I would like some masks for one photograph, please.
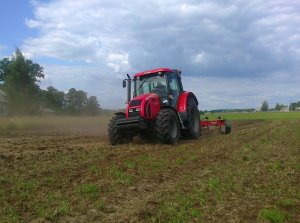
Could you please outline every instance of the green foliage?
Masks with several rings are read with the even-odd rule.
[[[42,91],[42,103],[44,108],[49,108],[54,110],[55,111],[61,111],[65,106],[66,101],[65,100],[65,93],[62,91],[60,91],[51,86],[50,85],[47,89]]]
[[[9,59],[10,58],[3,58],[0,62],[0,81],[5,81],[6,78],[8,74],[9,70],[9,66],[11,62]]]
[[[92,198],[97,198],[99,195],[99,190],[98,186],[92,183],[87,183],[80,185],[77,190],[77,191],[80,195],[85,196]]]
[[[95,115],[99,114],[100,110],[100,105],[98,104],[97,97],[95,96],[90,96],[87,100],[87,104],[85,110],[86,114],[91,115]]]
[[[267,101],[263,101],[260,111],[268,111],[269,108],[268,103]]]
[[[82,114],[84,111],[85,106],[86,108],[87,102],[87,93],[81,90],[76,90],[75,88],[71,88],[67,94],[66,93],[67,105],[67,110],[72,114]]]
[[[284,222],[286,217],[285,216],[281,211],[274,209],[263,209],[260,213],[260,218],[267,220],[268,220],[273,223],[280,223]]]
[[[295,111],[297,107],[298,109],[300,106],[300,101],[297,102],[294,102],[290,104],[289,109],[291,111]]]
[[[16,114],[33,114],[38,112],[40,106],[40,102],[39,97],[40,89],[37,83],[40,78],[44,78],[43,69],[40,65],[32,61],[25,58],[20,50],[17,48],[14,55],[11,59],[5,58],[1,60],[0,65],[0,81],[4,81],[3,87],[8,97],[11,106],[10,110]]]
[[[286,207],[292,207],[297,206],[297,199],[290,198],[286,198],[282,200],[279,202],[279,205]]]
[[[282,104],[276,103],[275,108],[276,111],[280,111],[283,107],[286,107]]]

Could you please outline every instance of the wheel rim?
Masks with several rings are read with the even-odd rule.
[[[195,132],[198,132],[199,130],[199,119],[196,117],[198,117],[196,112],[195,111],[194,109],[193,112],[193,116],[192,117],[193,121],[192,119],[193,124],[192,122],[192,127]]]

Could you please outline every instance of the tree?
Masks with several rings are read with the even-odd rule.
[[[263,101],[260,111],[268,111],[268,102],[267,101]]]
[[[86,110],[86,114],[91,115],[95,115],[99,114],[100,110],[100,105],[98,103],[97,98],[96,96],[92,96],[88,98],[87,103]]]
[[[52,109],[56,111],[60,111],[63,110],[66,104],[65,93],[54,88],[55,87],[49,86],[47,89],[47,90],[42,91],[42,95],[43,107]]]
[[[291,111],[295,111],[297,107],[300,107],[300,101],[296,102],[294,102],[290,104],[289,109]]]
[[[78,90],[78,92],[75,88],[71,88],[67,94],[66,93],[67,106],[67,110],[72,114],[83,114],[87,105],[87,93],[81,90]]]
[[[278,111],[280,111],[284,106],[284,105],[277,103],[275,106],[275,110]]]
[[[3,58],[0,62],[0,81],[3,82],[4,82],[8,74],[8,68],[11,62],[9,59],[10,58]]]
[[[32,114],[38,112],[40,105],[40,89],[37,84],[40,78],[44,78],[43,69],[40,65],[32,61],[25,58],[20,50],[17,48],[14,55],[11,59],[5,58],[1,60],[0,65],[0,81],[3,81],[3,87],[8,97],[13,113]]]

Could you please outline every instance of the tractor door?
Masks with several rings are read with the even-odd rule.
[[[173,72],[168,74],[168,81],[169,93],[170,105],[175,108],[177,107],[177,104],[178,98],[180,94],[183,90],[182,89],[181,80],[180,82],[180,77],[177,73],[173,73]]]

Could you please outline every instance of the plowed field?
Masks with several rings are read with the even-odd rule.
[[[104,123],[98,131],[56,131],[52,129],[26,130],[4,130],[0,132],[0,222],[300,222],[300,121],[238,121],[233,124],[233,129],[231,135],[220,135],[217,129],[209,131],[205,130],[199,140],[181,140],[178,145],[149,144],[135,138],[134,143],[112,147],[108,143],[105,131],[99,131],[107,128]]]

